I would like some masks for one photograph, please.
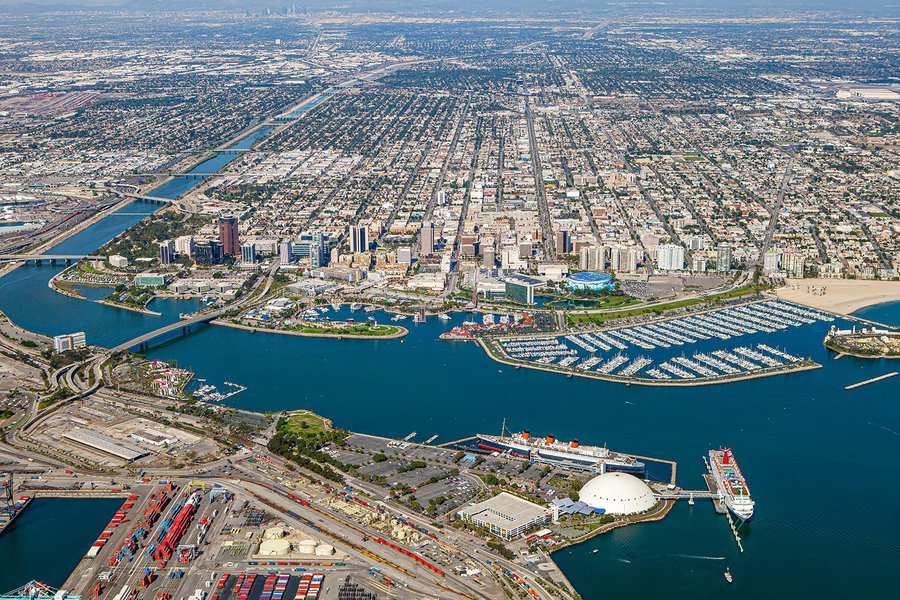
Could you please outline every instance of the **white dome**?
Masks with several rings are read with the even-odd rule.
[[[612,472],[602,474],[588,481],[581,489],[579,494],[580,500],[589,506],[596,509],[604,509],[607,514],[621,514],[625,515],[643,512],[655,506],[657,502],[650,487],[641,480],[634,476],[626,473]]]

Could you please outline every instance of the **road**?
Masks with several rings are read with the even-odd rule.
[[[770,249],[778,223],[779,218],[783,207],[785,195],[789,187],[796,156],[792,153],[786,167],[778,193],[776,203],[772,211],[766,233],[757,262],[760,267],[763,263],[765,254]]]
[[[557,251],[547,199],[542,170],[541,160],[536,137],[533,114],[527,94],[525,100],[525,113],[529,137],[529,143],[536,198],[544,245],[545,255],[551,260],[555,260],[557,256]]]
[[[454,154],[470,108],[471,100],[471,92],[467,94],[466,101],[449,146],[447,155],[443,162],[441,170],[437,178],[425,212],[425,216],[424,220],[430,220],[432,219],[438,195],[444,182],[448,168]]]

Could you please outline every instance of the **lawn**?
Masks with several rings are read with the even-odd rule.
[[[575,324],[592,322],[595,323],[602,323],[615,320],[635,317],[650,313],[661,314],[666,311],[702,303],[705,300],[697,299],[688,299],[665,304],[604,313],[577,313],[569,315],[569,322]]]
[[[704,303],[712,303],[719,300],[723,300],[755,294],[766,288],[758,285],[748,285],[730,291],[709,295],[704,298],[688,299],[652,306],[602,313],[575,313],[568,316],[569,322],[573,324],[588,323],[603,323],[620,319],[632,318],[650,313],[661,314],[667,311],[671,310]]]
[[[332,324],[320,326],[305,323],[286,328],[289,331],[294,331],[302,333],[340,335],[352,335],[357,336],[380,337],[394,335],[400,332],[400,328],[390,325],[371,325],[359,323],[337,324]]]
[[[281,428],[284,432],[298,434],[308,437],[314,437],[321,433],[331,429],[324,418],[309,411],[301,410],[290,413],[288,418]]]

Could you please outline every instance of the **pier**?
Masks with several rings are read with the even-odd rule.
[[[876,377],[872,378],[853,384],[844,387],[845,390],[851,390],[884,380],[891,378],[898,375],[899,373],[895,371]]]

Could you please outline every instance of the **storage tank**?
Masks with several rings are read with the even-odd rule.
[[[319,544],[315,549],[315,555],[324,557],[331,556],[335,554],[335,550],[333,546],[328,544]]]
[[[296,545],[296,552],[307,555],[314,555],[318,544],[315,540],[304,540]]]

